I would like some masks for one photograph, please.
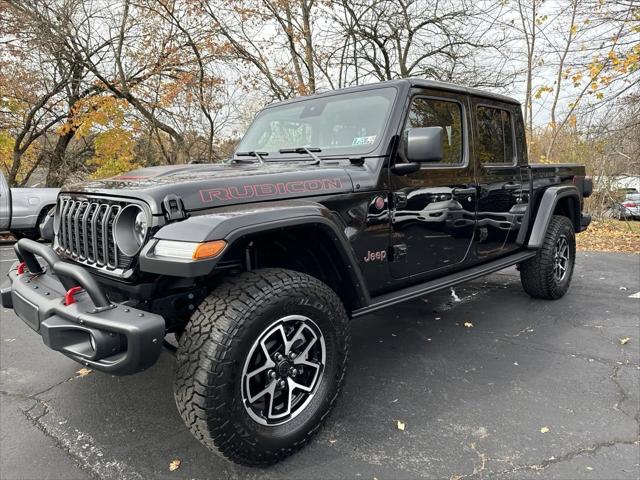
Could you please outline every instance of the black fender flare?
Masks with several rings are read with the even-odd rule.
[[[580,231],[581,211],[580,193],[575,185],[560,185],[547,188],[542,195],[528,240],[527,247],[531,249],[537,249],[541,247],[550,222],[559,201],[565,198],[573,198],[573,215],[572,222],[576,231]]]
[[[250,234],[299,226],[309,226],[321,229],[331,239],[347,270],[360,302],[366,305],[370,299],[366,286],[352,247],[344,233],[344,229],[332,211],[317,202],[301,201],[277,201],[217,208],[214,212],[191,216],[185,220],[168,224],[155,233],[154,237],[146,244],[140,255],[140,269],[145,272],[182,277],[191,277],[206,276],[212,272],[220,259],[224,257],[224,252],[216,258],[201,260],[184,260],[156,257],[153,253],[154,247],[158,240],[166,240],[190,242],[203,242],[215,240],[224,240],[228,243],[225,252],[235,242]]]

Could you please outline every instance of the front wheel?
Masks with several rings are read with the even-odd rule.
[[[177,368],[174,392],[179,412],[190,430],[205,446],[237,463],[256,466],[265,466],[281,460],[304,446],[319,428],[331,410],[342,388],[349,348],[348,318],[340,299],[327,285],[305,274],[281,269],[266,269],[245,273],[229,279],[206,297],[192,317],[180,339],[177,355]]]
[[[574,268],[576,247],[574,229],[570,220],[565,216],[554,215],[549,224],[544,241],[536,256],[520,264],[520,274],[523,287],[526,292],[533,297],[544,299],[558,299],[565,295],[569,288]]]

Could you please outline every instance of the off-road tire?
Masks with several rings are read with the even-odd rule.
[[[344,306],[333,290],[317,279],[302,273],[281,269],[264,269],[244,273],[228,279],[205,298],[191,317],[180,339],[176,357],[177,368],[174,386],[174,395],[179,412],[192,434],[209,449],[237,463],[253,466],[266,466],[277,462],[293,454],[305,445],[319,429],[332,409],[342,389],[350,345],[348,318]],[[284,424],[275,426],[262,425],[252,419],[245,408],[241,393],[244,363],[251,347],[264,329],[282,315],[304,315],[312,319],[322,332],[326,347],[326,364],[315,396],[299,415]]]
[[[543,299],[558,299],[565,295],[569,288],[574,268],[576,247],[574,229],[571,220],[564,216],[554,215],[549,224],[543,243],[536,256],[520,264],[520,277],[524,289],[531,297]],[[554,251],[559,239],[564,236],[567,242],[569,250],[569,259],[566,275],[559,281],[554,274],[554,266],[555,260]]]

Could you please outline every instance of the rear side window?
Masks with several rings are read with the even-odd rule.
[[[461,106],[456,102],[419,97],[413,99],[407,122],[406,128],[415,128],[440,126],[444,129],[443,144],[443,160],[434,164],[459,165],[463,163],[463,148],[462,115]]]
[[[513,164],[515,159],[514,150],[514,135],[512,119],[509,111],[497,108],[485,106],[477,106],[477,122],[478,128],[477,155],[481,163],[486,164],[504,164],[509,165]]]

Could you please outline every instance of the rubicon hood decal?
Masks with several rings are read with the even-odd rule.
[[[148,203],[156,215],[162,212],[162,200],[166,195],[173,194],[181,198],[186,210],[199,210],[208,208],[260,201],[289,199],[348,192],[353,190],[351,178],[344,167],[336,165],[314,165],[290,163],[239,165],[188,165],[142,169],[108,179],[93,181],[67,188],[64,192],[75,193],[85,193],[142,199]]]
[[[203,203],[226,203],[231,200],[238,200],[262,197],[292,196],[297,194],[316,193],[336,191],[341,191],[342,187],[342,182],[340,178],[322,178],[324,179],[301,180],[272,183],[246,184],[238,186],[232,186],[219,188],[200,190],[200,195]]]

